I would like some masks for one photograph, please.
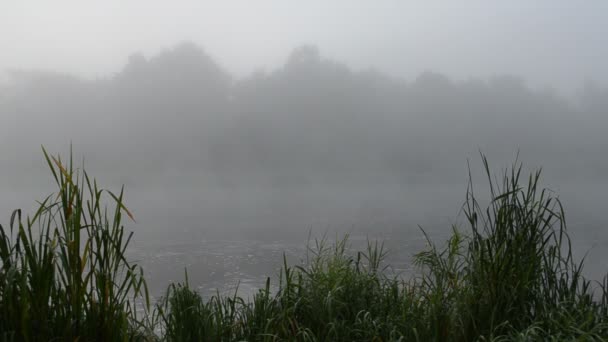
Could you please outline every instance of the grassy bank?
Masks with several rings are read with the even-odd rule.
[[[454,341],[603,340],[608,338],[608,291],[606,282],[595,284],[581,276],[582,265],[573,259],[561,205],[552,193],[539,187],[540,172],[524,177],[517,163],[497,182],[490,173],[487,161],[483,159],[490,186],[491,201],[485,207],[477,201],[471,185],[467,191],[463,208],[466,226],[454,228],[450,240],[437,245],[429,240],[427,249],[415,255],[413,262],[419,269],[418,275],[408,280],[386,272],[383,260],[386,252],[379,243],[370,243],[365,251],[351,252],[347,239],[330,243],[324,240],[316,241],[305,265],[291,266],[285,261],[277,279],[268,279],[266,286],[249,299],[220,295],[204,298],[188,285],[188,281],[171,285],[158,303],[150,306],[142,270],[123,256],[132,236],[125,233],[122,223],[123,215],[130,216],[121,195],[101,190],[83,169],[75,169],[72,160],[65,162],[44,152],[45,158],[59,190],[41,202],[38,211],[26,218],[15,210],[8,226],[0,228],[0,340],[14,341],[67,340],[268,341],[296,340],[305,341]],[[146,315],[138,314],[135,303],[145,306]]]

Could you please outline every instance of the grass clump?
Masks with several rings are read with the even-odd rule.
[[[512,341],[551,340],[603,341],[608,338],[608,327],[606,282],[597,288],[600,294],[594,294],[592,283],[582,276],[582,263],[577,263],[573,258],[561,203],[549,190],[539,188],[540,170],[523,180],[521,164],[514,164],[499,182],[493,180],[487,160],[482,157],[489,184],[491,201],[483,209],[473,193],[472,180],[467,191],[463,212],[468,229],[464,230],[454,226],[452,235],[443,247],[438,247],[427,237],[429,247],[413,257],[420,273],[411,279],[402,279],[385,272],[382,263],[385,252],[381,245],[369,243],[366,252],[350,253],[346,238],[329,246],[323,239],[311,247],[312,257],[305,265],[292,267],[284,263],[277,288],[271,292],[270,282],[249,301],[236,297],[213,296],[208,302],[185,284],[171,285],[162,304],[161,315],[166,328],[163,339],[170,341],[184,340],[323,341]],[[197,336],[184,334],[197,331]]]
[[[189,286],[187,274],[183,283],[171,284],[152,312],[144,317],[136,314],[135,303],[142,300],[147,304],[147,292],[142,270],[127,261],[124,255],[131,237],[125,235],[121,222],[123,213],[130,214],[122,202],[122,196],[100,190],[84,171],[73,169],[71,159],[68,165],[44,153],[59,189],[58,193],[45,199],[31,218],[22,219],[20,210],[13,213],[8,231],[0,227],[0,340],[22,341],[61,340],[260,341],[525,341],[548,340],[604,341],[608,339],[608,278],[596,286],[582,275],[583,264],[575,262],[566,228],[563,208],[553,193],[540,187],[540,171],[523,178],[521,164],[514,164],[499,181],[494,181],[485,156],[482,161],[489,181],[490,202],[484,207],[477,200],[470,180],[463,211],[467,229],[452,226],[452,236],[440,248],[427,237],[428,247],[413,257],[418,274],[408,279],[389,273],[383,263],[386,252],[381,243],[369,242],[366,251],[352,252],[346,237],[333,243],[316,239],[305,264],[292,266],[284,259],[276,285],[268,279],[265,286],[250,298],[217,294],[206,299]],[[113,205],[111,210],[103,205],[103,193],[108,194]]]
[[[582,262],[576,263],[573,258],[561,203],[549,190],[539,188],[540,171],[529,176],[525,185],[521,184],[521,165],[514,165],[505,175],[500,183],[493,183],[486,158],[482,157],[489,181],[491,201],[483,210],[477,201],[470,184],[463,210],[469,229],[466,236],[454,227],[454,232],[446,247],[439,250],[429,241],[430,249],[416,255],[415,261],[424,271],[419,292],[423,294],[427,316],[432,324],[428,332],[435,332],[438,340],[467,340],[486,339],[508,340],[565,339],[602,340],[608,336],[606,309],[606,287],[600,287],[602,300],[595,301],[591,282],[582,276]]]
[[[278,288],[273,290],[268,279],[265,288],[258,291],[250,302],[237,296],[214,295],[207,302],[186,283],[171,285],[164,299],[159,305],[159,312],[164,328],[164,339],[172,341],[183,340],[254,340],[259,341],[296,340],[306,341],[327,340],[373,340],[385,335],[390,336],[394,327],[387,314],[393,312],[393,300],[399,297],[398,283],[385,281],[378,268],[383,251],[381,246],[371,244],[368,253],[357,253],[356,257],[348,256],[346,238],[333,245],[327,245],[324,240],[317,241],[313,256],[306,266],[290,267],[285,260],[279,279]]]
[[[85,171],[74,169],[71,157],[67,165],[58,157],[49,156],[44,150],[44,155],[58,188],[57,192],[43,200],[32,217],[23,218],[20,209],[13,212],[8,230],[0,225],[0,340],[33,341],[63,340],[68,341],[113,341],[132,340],[144,335],[134,304],[136,299],[148,300],[146,286],[141,269],[126,260],[124,254],[132,235],[125,235],[121,220],[123,213],[130,214],[122,202],[122,191],[118,195],[99,189],[96,182],[90,179]],[[109,209],[104,205],[103,194],[109,194],[114,206]]]

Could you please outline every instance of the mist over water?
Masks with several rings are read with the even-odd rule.
[[[229,73],[199,45],[186,42],[149,57],[134,53],[119,72],[92,80],[57,72],[35,71],[12,72],[0,89],[0,173],[2,225],[7,225],[12,208],[30,209],[54,188],[39,147],[67,156],[72,143],[78,166],[82,157],[88,170],[104,186],[116,192],[125,184],[126,202],[138,221],[125,223],[135,234],[132,256],[143,263],[155,290],[163,289],[168,281],[181,279],[186,266],[192,281],[203,288],[221,287],[242,278],[244,286],[257,286],[281,264],[283,251],[295,263],[304,256],[307,238],[351,233],[355,245],[365,238],[387,240],[392,265],[407,269],[410,256],[425,246],[418,224],[439,242],[451,232],[451,224],[464,223],[459,214],[468,181],[468,160],[477,192],[483,197],[487,192],[479,150],[486,154],[498,174],[518,157],[528,171],[544,168],[544,184],[559,194],[566,210],[566,217],[577,256],[582,258],[588,250],[586,272],[596,279],[607,271],[604,263],[608,241],[605,195],[608,191],[608,137],[608,89],[599,84],[582,84],[575,101],[556,91],[532,88],[518,76],[500,76],[457,81],[436,72],[421,72],[415,79],[405,79],[369,69],[358,70],[323,55],[316,47],[308,45],[294,49],[282,66],[241,78]]]

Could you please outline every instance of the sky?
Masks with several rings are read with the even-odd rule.
[[[578,88],[588,80],[608,84],[608,46],[604,40],[608,28],[605,20],[608,10],[608,1],[517,0],[509,1],[391,1],[324,0],[194,1],[119,0],[87,1],[59,0],[55,1],[1,0],[0,8],[0,70],[19,69],[46,69],[76,74],[89,78],[106,77],[120,71],[131,54],[138,52],[151,56],[182,41],[191,41],[201,46],[227,70],[241,77],[258,70],[271,70],[283,64],[292,49],[303,44],[317,44],[323,56],[343,62],[357,69],[373,68],[411,80],[425,70],[437,71],[456,79],[485,78],[503,74],[512,74],[524,77],[532,86],[549,87],[570,91]]]

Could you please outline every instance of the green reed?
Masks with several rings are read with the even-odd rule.
[[[489,182],[490,202],[484,207],[476,200],[471,179],[463,209],[468,229],[453,227],[451,236],[443,247],[438,247],[428,239],[429,248],[415,255],[414,262],[419,268],[418,276],[408,279],[392,276],[381,266],[386,253],[381,244],[369,243],[366,252],[350,253],[347,237],[329,245],[326,240],[316,240],[310,250],[312,256],[305,265],[290,266],[284,261],[276,289],[271,289],[270,281],[249,301],[236,297],[213,296],[208,302],[185,284],[172,285],[164,299],[162,315],[168,328],[162,338],[171,341],[184,340],[176,331],[195,331],[189,327],[204,326],[192,340],[315,341],[469,341],[478,340],[508,341],[555,340],[603,340],[608,338],[608,280],[598,287],[582,276],[582,262],[576,263],[573,257],[561,203],[550,191],[539,187],[540,171],[522,178],[522,165],[516,163],[504,173],[499,183],[493,179],[486,157],[481,156]],[[198,308],[195,314],[187,315],[185,308]],[[216,319],[217,315],[230,318],[226,320]]]
[[[312,240],[306,260],[302,265],[289,265],[285,257],[278,277],[274,284],[269,277],[264,287],[248,298],[218,293],[206,299],[189,286],[187,274],[183,283],[171,284],[152,310],[138,316],[135,304],[142,301],[148,306],[148,296],[142,269],[125,259],[125,252],[132,235],[126,235],[121,224],[122,215],[132,216],[123,203],[123,190],[117,195],[100,189],[84,170],[74,169],[71,157],[67,164],[43,152],[59,191],[46,198],[32,217],[23,218],[19,209],[11,216],[9,229],[0,228],[0,340],[30,341],[60,340],[261,341],[526,341],[549,340],[603,341],[608,339],[608,278],[596,284],[582,277],[583,264],[574,260],[561,203],[553,193],[540,187],[540,171],[524,177],[521,164],[515,163],[496,182],[486,158],[482,156],[491,199],[485,206],[478,202],[470,180],[462,212],[466,225],[452,227],[452,234],[445,244],[437,246],[427,237],[428,247],[414,256],[418,274],[408,279],[389,272],[383,263],[387,252],[382,244],[370,241],[365,251],[353,252],[346,237],[331,243],[326,239]]]
[[[132,235],[125,235],[121,221],[123,213],[132,216],[122,202],[123,192],[116,194],[100,189],[95,181],[90,178],[84,169],[75,169],[71,155],[66,165],[59,157],[50,156],[43,148],[44,155],[58,190],[42,201],[33,216],[23,218],[20,210],[16,210],[11,217],[9,229],[0,226],[0,335],[3,340],[32,341],[57,340],[130,340],[145,336],[146,332],[137,316],[134,299],[143,299],[147,304],[148,296],[142,269],[130,263],[124,255]],[[113,208],[108,208],[105,203],[105,194],[109,195]]]

